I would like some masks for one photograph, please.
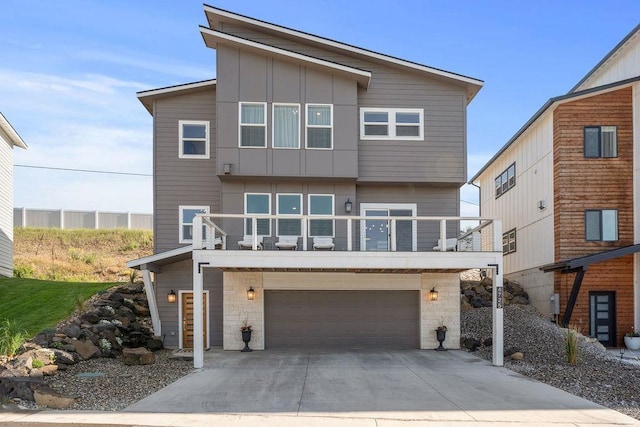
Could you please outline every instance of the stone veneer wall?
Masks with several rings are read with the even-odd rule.
[[[448,329],[444,346],[448,349],[460,349],[460,275],[456,273],[422,273],[421,305],[421,349],[433,349],[438,347],[435,329],[443,323]],[[429,291],[434,287],[438,293],[438,301],[429,301]]]
[[[264,304],[264,297],[262,281],[263,276],[261,272],[236,272],[230,273],[224,272],[223,307],[223,350],[240,350],[244,347],[240,329],[245,320],[253,329],[250,345],[253,350],[264,350],[264,314],[263,310]],[[255,298],[252,302],[247,299],[247,291],[251,286],[255,292]]]

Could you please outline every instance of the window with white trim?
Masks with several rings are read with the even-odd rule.
[[[585,237],[587,241],[618,241],[618,211],[614,209],[605,209],[603,210],[585,210]]]
[[[504,171],[495,179],[495,197],[497,198],[515,186],[516,182],[515,169],[515,161]]]
[[[365,140],[424,140],[424,114],[422,109],[388,108],[360,108],[360,139]]]
[[[239,102],[240,115],[239,126],[239,146],[245,148],[257,147],[258,148],[265,148],[267,139],[266,136],[266,103]]]
[[[613,158],[617,157],[617,126],[586,126],[584,129],[584,158]]]
[[[277,215],[288,218],[278,218],[277,223],[277,236],[301,236],[302,232],[301,228],[302,224],[301,219],[295,217],[300,217],[302,214],[302,194],[277,194]]]
[[[179,206],[179,221],[180,225],[179,232],[179,243],[193,243],[193,220],[197,214],[209,214],[209,206]],[[206,239],[206,229],[203,225],[203,239]]]
[[[271,215],[271,193],[245,193],[245,208],[244,213],[248,215],[253,214],[262,214]],[[261,219],[257,219],[257,236],[271,236],[271,220],[267,218],[263,218]],[[245,235],[252,235],[252,218],[245,218]]]
[[[329,104],[306,104],[306,148],[311,149],[332,149],[333,123],[333,105]]]
[[[503,234],[502,238],[503,250],[503,255],[505,255],[516,252],[516,229],[513,229]]]
[[[272,137],[272,141],[273,148],[300,149],[300,104],[282,104],[274,103],[272,106],[273,110]]]
[[[308,194],[308,212],[310,217],[319,217],[319,219],[310,219],[309,222],[309,237],[334,237],[334,219],[320,219],[322,217],[332,217],[335,211],[334,194]]]
[[[210,159],[209,140],[209,121],[179,120],[179,158],[200,159]]]

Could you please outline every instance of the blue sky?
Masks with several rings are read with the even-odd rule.
[[[15,164],[152,174],[152,119],[135,97],[138,91],[215,77],[215,51],[205,47],[197,27],[206,23],[201,1],[186,0],[74,0],[54,1],[4,0],[0,22],[0,110],[29,145],[29,150],[15,150]],[[468,108],[468,171],[470,177],[551,97],[564,94],[640,22],[640,0],[581,1],[573,0],[499,1],[427,0],[369,1],[320,0],[313,2],[282,0],[210,1],[210,5],[405,59],[484,80],[486,84]],[[107,175],[15,167],[14,203],[16,207],[152,212],[152,179],[147,176]],[[462,215],[477,215],[477,190],[464,187],[462,194]]]

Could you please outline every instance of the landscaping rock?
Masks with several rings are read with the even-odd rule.
[[[43,384],[41,379],[36,379],[25,377],[0,377],[0,395],[9,398],[17,398],[32,401],[34,400],[33,390],[35,386],[38,386]]]
[[[149,365],[155,363],[155,358],[154,354],[150,351],[142,347],[136,348],[127,348],[123,349],[123,363],[126,365]]]
[[[38,405],[46,406],[53,409],[65,409],[74,403],[75,399],[70,397],[65,396],[58,392],[45,385],[39,387],[33,391],[33,397],[35,401]]]
[[[55,362],[58,364],[62,364],[73,365],[79,361],[79,356],[75,353],[73,353],[58,349],[52,349],[55,357]]]
[[[160,350],[163,348],[163,344],[162,340],[156,338],[152,338],[152,339],[147,340],[146,346],[149,350],[154,351]]]
[[[525,357],[524,356],[522,352],[516,352],[511,355],[511,359],[514,360],[521,360]]]
[[[46,376],[50,376],[55,375],[58,370],[58,365],[57,365],[51,364],[53,365],[48,365],[41,368],[42,373]]]
[[[72,340],[71,344],[75,349],[78,354],[83,360],[87,360],[95,357],[99,357],[101,353],[99,348],[98,348],[90,341],[86,341]]]

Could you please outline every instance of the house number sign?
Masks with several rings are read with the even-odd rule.
[[[496,308],[501,309],[503,308],[503,287],[501,286],[497,287],[496,288]]]

